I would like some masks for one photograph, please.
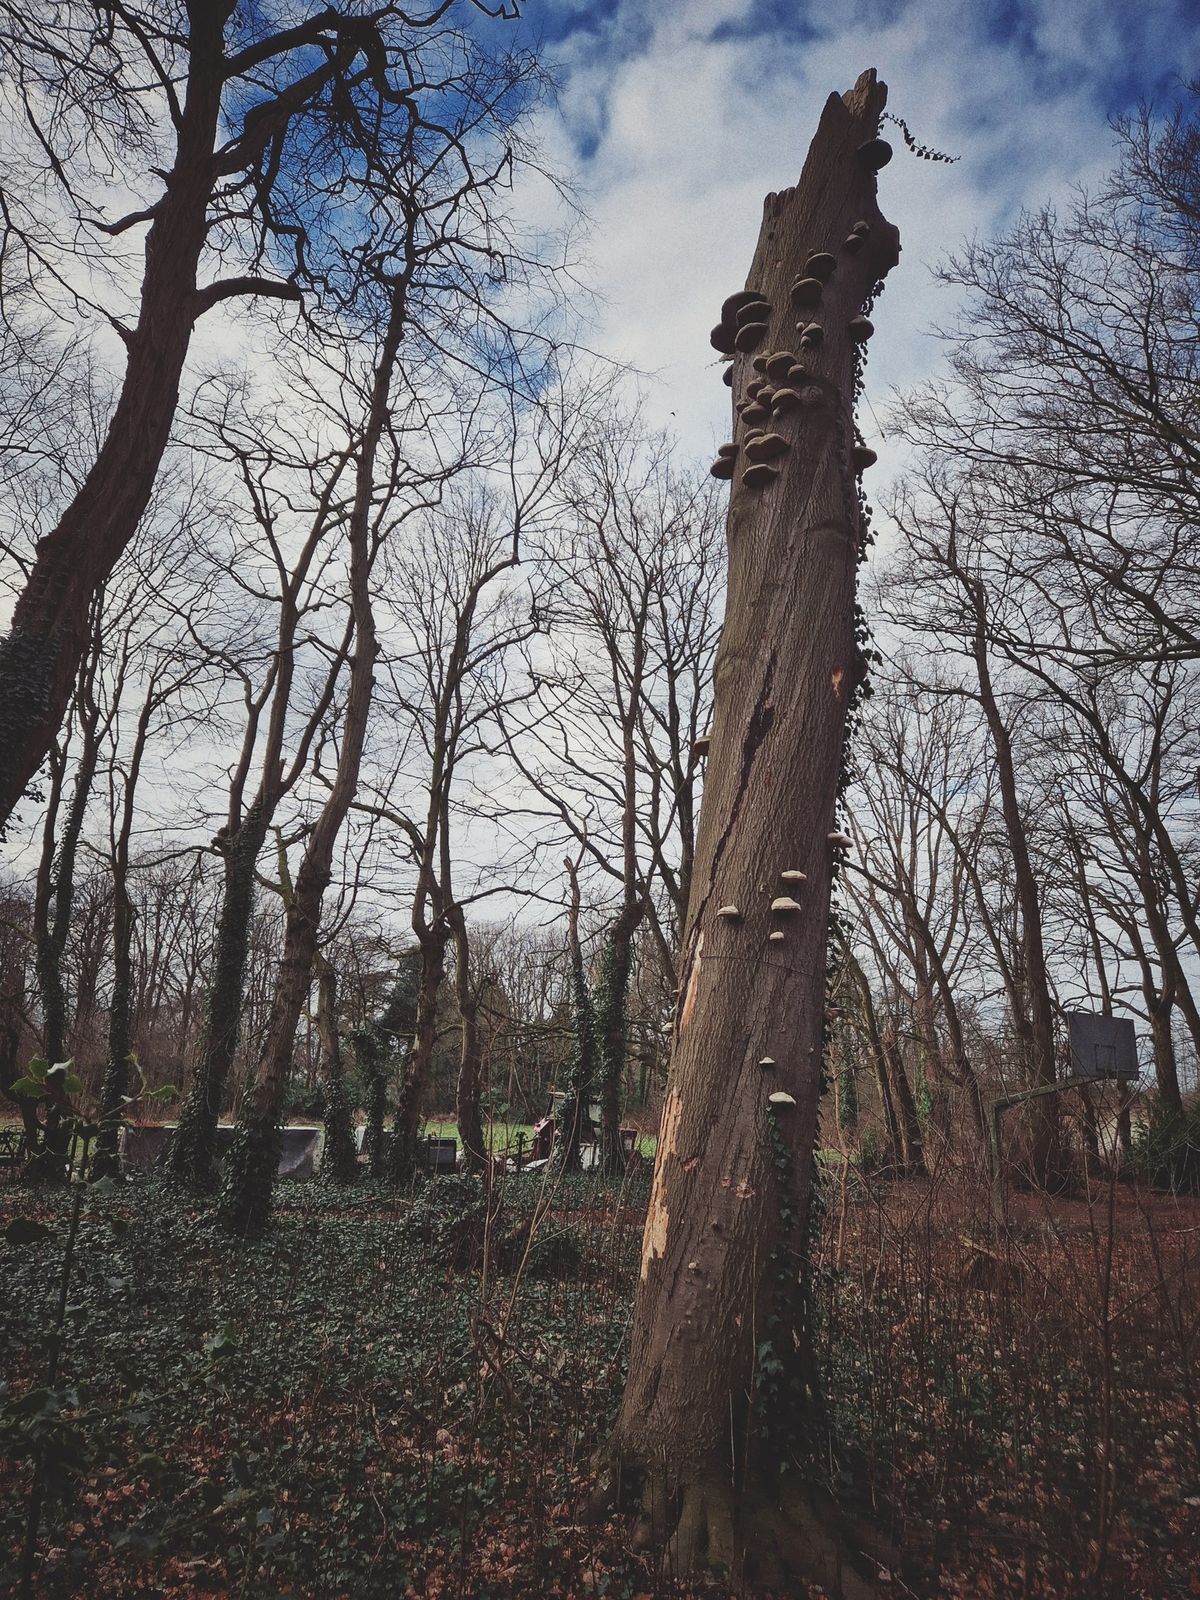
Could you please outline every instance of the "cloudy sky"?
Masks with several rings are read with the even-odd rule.
[[[1193,0],[737,0],[524,0],[520,31],[556,68],[562,86],[558,114],[544,119],[543,140],[554,163],[576,175],[593,221],[587,275],[603,292],[598,348],[655,375],[649,397],[656,417],[675,425],[686,447],[704,455],[727,434],[728,399],[706,339],[724,295],[742,286],[756,240],[763,195],[795,181],[824,99],[873,65],[890,87],[889,108],[907,121],[918,141],[962,157],[953,167],[921,161],[904,151],[897,129],[886,130],[898,154],[881,176],[880,205],[901,230],[904,251],[878,315],[868,390],[880,421],[893,390],[931,372],[939,356],[930,328],[954,309],[950,291],[934,283],[929,264],[973,232],[991,233],[1019,212],[1098,179],[1112,162],[1111,116],[1135,109],[1142,97],[1168,104],[1182,75],[1200,70],[1200,4]]]

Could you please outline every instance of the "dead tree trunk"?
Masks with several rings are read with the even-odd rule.
[[[665,1100],[635,1308],[630,1371],[601,1498],[621,1480],[641,1480],[645,1536],[672,1539],[677,1572],[720,1564],[756,1583],[792,1588],[788,1574],[804,1574],[845,1595],[871,1592],[844,1557],[850,1545],[799,1470],[792,1471],[812,1406],[811,1374],[804,1362],[804,1229],[818,1109],[830,892],[839,843],[835,813],[849,705],[864,665],[856,641],[855,588],[863,521],[855,473],[870,463],[855,442],[856,343],[871,332],[860,314],[898,257],[898,233],[878,211],[875,174],[891,152],[877,136],[887,91],[868,71],[847,95],[829,98],[797,188],[768,196],[747,292],[726,302],[713,343],[736,349],[731,386],[739,414],[728,525],[728,605],[715,674],[715,713],[682,961],[669,1090]]]

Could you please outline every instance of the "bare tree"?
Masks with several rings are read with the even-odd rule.
[[[104,12],[71,0],[54,8],[9,5],[0,21],[0,64],[11,86],[11,158],[6,165],[1,267],[16,288],[95,316],[117,334],[125,351],[124,375],[96,457],[35,551],[0,653],[0,723],[8,756],[0,775],[0,819],[5,819],[42,762],[64,714],[86,645],[89,608],[143,515],[169,437],[193,329],[212,308],[249,297],[353,309],[380,263],[412,256],[494,266],[497,240],[469,198],[508,174],[514,146],[493,139],[538,71],[517,54],[490,58],[469,32],[451,27],[451,0],[408,9],[396,3],[326,5],[273,28],[261,12],[241,12],[228,0],[168,13],[147,4]],[[144,259],[127,318],[119,290],[103,306],[90,301],[89,279],[123,275],[117,249],[144,229]],[[436,340],[444,297],[435,271],[408,312]],[[109,221],[100,198],[117,173],[140,198],[124,216]],[[342,225],[352,211],[362,219],[363,235],[348,249]]]

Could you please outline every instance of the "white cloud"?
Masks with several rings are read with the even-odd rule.
[[[868,4],[815,13],[821,37],[749,36],[750,0],[625,0],[609,9],[602,28],[572,33],[553,48],[563,74],[562,123],[547,120],[546,135],[561,157],[574,157],[595,221],[589,250],[604,305],[599,348],[656,375],[649,397],[653,412],[676,427],[686,447],[702,455],[728,432],[728,397],[706,339],[723,296],[741,284],[755,245],[764,194],[794,181],[827,93],[848,88],[863,68],[874,65],[890,87],[890,106],[924,143],[962,156],[954,166],[914,160],[891,129],[897,157],[881,176],[881,205],[901,229],[904,252],[880,307],[869,389],[874,411],[882,415],[890,391],[928,375],[939,358],[929,327],[951,315],[953,296],[933,280],[928,266],[970,234],[994,231],[1019,211],[1096,180],[1110,165],[1113,147],[1105,110],[1105,84],[1138,68],[1147,82],[1185,54],[1174,7],[1153,1],[1135,16],[1116,0],[1088,0],[1072,7],[1032,0],[1009,39],[987,36],[988,9],[967,0],[909,0],[882,23]]]

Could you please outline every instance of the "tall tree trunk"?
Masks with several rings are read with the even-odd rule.
[[[581,1145],[594,1081],[598,1075],[593,998],[587,982],[579,933],[580,892],[576,864],[569,860],[564,863],[568,874],[570,889],[568,916],[568,952],[571,976],[573,1039],[564,1085],[564,1094],[556,1119],[555,1161],[566,1171],[578,1171],[581,1165]]]
[[[889,1022],[881,1032],[881,1053],[892,1091],[896,1112],[904,1172],[910,1176],[924,1175],[926,1169],[924,1155],[922,1130],[916,1102],[908,1077],[895,1025]]]
[[[854,478],[853,398],[857,371],[850,323],[897,260],[898,234],[882,217],[875,200],[879,121],[887,93],[870,72],[826,107],[797,188],[769,196],[748,284],[766,302],[759,351],[797,348],[795,402],[778,411],[778,476],[746,470],[754,455],[741,425],[729,516],[728,606],[715,674],[716,707],[682,962],[670,1079],[663,1114],[633,1319],[630,1373],[609,1456],[611,1474],[640,1479],[647,1534],[661,1539],[674,1529],[673,1551],[678,1572],[720,1564],[751,1579],[793,1589],[789,1571],[820,1580],[827,1589],[865,1595],[869,1590],[842,1560],[843,1547],[794,1464],[812,1414],[813,1375],[800,1354],[807,1348],[802,1258],[820,1086],[833,837],[848,708],[861,668],[855,636],[855,584],[863,515]],[[826,277],[816,312],[823,335],[795,336],[794,281]],[[734,400],[755,375],[747,334],[734,365]],[[784,871],[804,871],[799,911],[772,906],[789,895]],[[834,259],[809,262],[810,251],[827,249]]]
[[[461,1031],[460,1061],[456,1090],[456,1118],[465,1170],[481,1172],[489,1158],[483,1126],[480,1103],[482,1084],[482,1045],[478,1022],[479,999],[471,984],[469,936],[462,907],[453,902],[447,906],[447,918],[452,927],[455,947],[455,991]]]
[[[335,846],[357,788],[370,711],[378,646],[371,596],[371,524],[378,448],[388,419],[391,384],[405,324],[407,279],[393,285],[389,317],[371,384],[370,398],[355,475],[354,499],[349,519],[349,577],[354,644],[337,760],[328,796],[309,834],[286,915],[283,955],[273,997],[270,1019],[253,1086],[246,1097],[222,1186],[219,1213],[225,1226],[236,1233],[260,1233],[267,1223],[278,1164],[282,1100],[291,1067],[297,1026],[312,980],[324,892],[330,879]]]
[[[318,982],[317,1022],[322,1054],[324,1143],[320,1175],[324,1181],[339,1186],[352,1185],[358,1177],[358,1168],[345,1081],[337,1011],[337,974],[332,962],[319,954],[317,958]]]
[[[437,1033],[437,1005],[445,970],[445,954],[449,935],[443,921],[419,938],[421,957],[413,1041],[405,1066],[393,1127],[393,1133],[388,1162],[388,1175],[394,1182],[405,1183],[411,1180],[415,1169],[417,1136],[420,1128],[424,1096]]]
[[[175,415],[181,376],[197,311],[197,268],[207,233],[213,152],[224,85],[223,36],[233,0],[214,3],[190,8],[187,89],[177,133],[175,160],[147,235],[139,320],[127,339],[126,373],[111,421],[96,460],[56,527],[41,539],[25,585],[14,607],[10,631],[0,645],[0,738],[6,754],[0,766],[0,826],[6,820],[44,758],[63,719],[88,638],[88,616],[92,601],[131,539],[148,502]]]
[[[865,972],[848,948],[843,948],[842,959],[850,968],[858,989],[872,1067],[876,1082],[890,1155],[890,1164],[894,1170],[904,1170],[905,1160],[900,1129],[884,1048],[873,999]]]
[[[1029,1087],[1048,1086],[1056,1081],[1052,1001],[1044,947],[1040,892],[1029,850],[1025,821],[1020,802],[1011,737],[996,698],[988,657],[986,604],[981,587],[975,579],[968,582],[975,613],[974,655],[981,705],[988,725],[995,757],[1006,835],[1013,863],[1017,901],[1021,920],[1021,950],[1027,1015],[1013,1017],[1015,1029],[1026,1046],[1026,1076]],[[1031,1101],[1023,1114],[1030,1138],[1029,1165],[1032,1180],[1043,1188],[1061,1182],[1062,1168],[1058,1096],[1046,1093]]]
[[[607,937],[592,1007],[595,1027],[598,1080],[596,1087],[600,1108],[600,1167],[609,1176],[623,1171],[625,1161],[620,1134],[622,1098],[627,1050],[627,999],[632,965],[634,932],[641,915],[639,907],[632,907],[620,915]]]
[[[128,891],[128,863],[114,864],[114,899],[112,963],[113,974],[110,1004],[107,1055],[99,1100],[100,1131],[96,1143],[95,1173],[99,1176],[118,1176],[118,1149],[122,1109],[128,1089],[131,1040],[133,904]]]
[[[73,912],[76,861],[99,755],[101,738],[100,715],[92,693],[100,652],[99,605],[92,613],[91,650],[78,671],[76,698],[81,744],[71,800],[57,841],[55,833],[65,776],[65,751],[60,766],[55,763],[34,898],[35,965],[43,1016],[43,1051],[50,1064],[62,1061],[67,1055],[68,1000],[62,966]],[[41,1150],[26,1174],[34,1182],[58,1182],[66,1179],[69,1135],[59,1108],[50,1102],[40,1132]]]
[[[199,1193],[211,1191],[216,1183],[215,1160],[216,1131],[240,1034],[250,926],[255,900],[255,867],[266,838],[269,816],[261,793],[235,832],[222,838],[223,881],[200,1051],[191,1087],[165,1161],[166,1176]]]

